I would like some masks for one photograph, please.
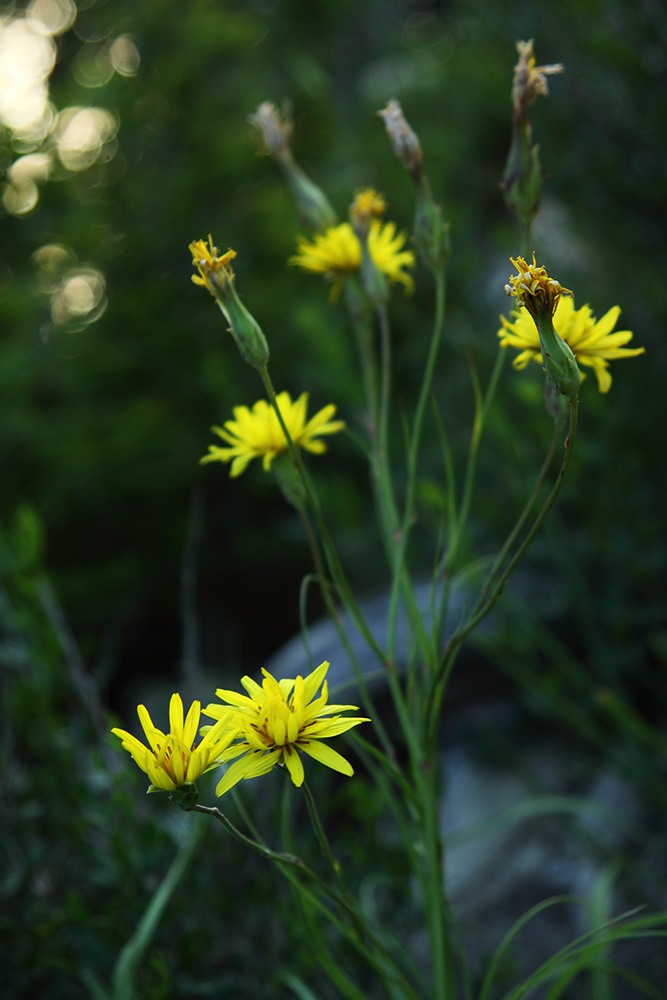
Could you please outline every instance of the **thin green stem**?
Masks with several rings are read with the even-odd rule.
[[[392,584],[388,617],[388,646],[389,658],[392,662],[395,655],[399,597],[409,537],[413,519],[416,490],[416,474],[423,419],[433,380],[437,356],[441,340],[444,321],[445,297],[445,278],[444,269],[435,273],[436,297],[436,304],[433,331],[423,379],[416,409],[408,451],[408,476],[406,500],[399,538],[395,553]]]
[[[388,314],[384,305],[377,310],[380,333],[381,355],[381,383],[380,404],[378,425],[377,450],[382,506],[392,540],[398,524],[398,517],[391,478],[389,455],[389,414],[391,394],[391,337]]]
[[[290,455],[300,475],[309,505],[315,519],[322,538],[327,560],[338,594],[363,638],[383,665],[386,661],[386,657],[373,636],[353,596],[322,515],[319,502],[300,454],[291,436],[278,406],[275,393],[267,367],[258,370],[266,392],[287,442]]]
[[[498,353],[483,400],[475,376],[474,380],[476,403],[476,411],[469,449],[467,465],[461,500],[457,515],[452,519],[448,550],[441,559],[437,572],[438,576],[443,575],[443,584],[438,613],[434,628],[437,656],[444,633],[448,613],[451,590],[451,575],[458,556],[470,512],[480,445],[505,360],[506,351],[501,348]]]
[[[562,426],[559,420],[555,425],[551,440],[544,460],[530,495],[518,519],[500,551],[484,582],[477,602],[472,613],[476,613],[484,602],[491,587],[510,550],[521,531],[545,481],[560,435]]]
[[[298,878],[298,874],[305,876],[313,883],[354,921],[360,919],[353,904],[336,889],[329,885],[298,857],[293,854],[273,851],[265,845],[248,837],[235,827],[217,807],[209,807],[197,804],[193,809],[213,817],[237,840],[265,858],[272,861],[299,891],[303,892],[351,942],[380,974],[384,976],[384,970],[378,967],[379,960],[349,927],[324,906]],[[421,1000],[406,979],[396,960],[371,929],[364,925],[366,936],[369,942],[392,968],[394,976],[411,1000]]]
[[[339,867],[335,861],[325,832],[319,816],[311,790],[305,781],[302,786],[310,819],[320,847],[320,849],[332,876],[342,895],[349,898],[349,893],[342,879]]]
[[[532,526],[521,545],[493,588],[485,603],[450,637],[436,677],[433,685],[428,712],[433,728],[437,725],[440,705],[444,694],[443,680],[447,678],[451,669],[450,661],[462,643],[488,613],[499,599],[512,573],[527,550],[556,499],[566,476],[574,449],[578,420],[578,395],[570,403],[570,417],[567,437],[565,443],[565,453],[554,485]]]
[[[364,679],[363,672],[342,622],[331,593],[331,585],[327,577],[317,538],[313,530],[306,512],[300,510],[300,515],[311,553],[318,581],[324,602],[339,639],[345,651],[356,680],[364,707],[370,718],[386,753],[391,757],[395,757],[395,751],[371,697]]]
[[[423,833],[427,867],[426,877],[422,882],[427,911],[435,1000],[453,1000],[453,975],[450,937],[446,914],[447,906],[443,882],[443,852],[438,819],[438,806],[437,769],[434,757],[422,768],[420,786],[422,802]]]

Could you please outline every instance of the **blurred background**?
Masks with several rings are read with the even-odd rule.
[[[104,981],[184,834],[168,803],[143,800],[144,777],[114,750],[107,729],[119,719],[134,730],[136,703],[146,700],[157,718],[175,688],[208,702],[215,686],[254,672],[298,630],[297,588],[310,563],[298,520],[256,462],[238,482],[221,466],[197,465],[212,439],[209,428],[262,396],[257,374],[240,360],[211,297],[191,283],[190,241],[211,234],[220,249],[236,248],[237,287],[269,338],[275,387],[310,394],[313,411],[332,401],[353,430],[363,427],[354,349],[342,309],[329,303],[326,285],[285,265],[300,227],[288,192],[247,118],[263,100],[292,102],[297,157],[344,218],[354,190],[370,184],[386,194],[390,217],[409,232],[414,197],[408,176],[393,157],[377,109],[396,96],[421,140],[430,182],[452,228],[446,336],[435,391],[459,468],[463,468],[473,408],[467,357],[486,382],[497,351],[498,315],[509,310],[503,287],[519,240],[498,188],[509,144],[515,40],[534,37],[537,62],[566,64],[532,114],[547,181],[533,239],[539,261],[599,317],[616,303],[644,356],[612,365],[613,389],[601,397],[591,375],[583,385],[577,453],[559,503],[487,632],[469,655],[482,668],[483,689],[521,706],[521,714],[474,730],[479,744],[514,768],[520,741],[547,727],[559,741],[576,741],[580,773],[606,766],[631,785],[634,807],[654,836],[664,832],[666,599],[664,498],[665,158],[667,15],[658,0],[566,0],[557,4],[325,0],[204,0],[175,6],[162,0],[35,0],[0,8],[0,157],[2,164],[0,271],[0,605],[5,792],[1,803],[6,863],[2,929],[13,996],[85,997]],[[290,953],[289,928],[276,916],[259,962],[255,943],[265,937],[262,885],[253,862],[227,843],[218,862],[222,910],[243,893],[225,882],[235,867],[246,892],[242,928],[208,909],[209,872],[192,865],[186,891],[176,895],[140,982],[141,997],[276,996],[271,976]],[[484,447],[466,558],[493,551],[515,520],[551,437],[539,367],[516,373],[506,364]],[[362,595],[382,594],[387,577],[366,493],[364,456],[342,435],[311,466],[348,573]],[[397,399],[410,410],[420,383],[433,303],[432,283],[422,270],[412,299],[395,290],[392,303]],[[428,576],[433,540],[448,509],[434,432],[425,441],[413,564]],[[364,862],[345,838],[353,814],[371,830],[383,811],[373,797],[337,784],[329,793],[333,818],[352,865]],[[380,853],[391,878],[386,906],[411,894],[389,842]],[[396,420],[394,453],[400,478],[403,433]],[[203,834],[220,853],[217,830]]]

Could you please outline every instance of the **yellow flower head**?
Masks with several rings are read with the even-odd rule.
[[[531,265],[520,256],[510,259],[517,269],[518,273],[509,277],[509,283],[504,287],[507,294],[516,297],[518,306],[524,306],[536,320],[540,313],[552,316],[562,294],[572,295],[572,292],[560,285],[558,281],[549,277],[545,267],[536,265],[535,255],[533,252],[533,261]]]
[[[546,76],[564,72],[563,64],[556,64],[537,66],[533,51],[533,39],[527,41],[518,41],[515,46],[520,57],[514,69],[512,96],[513,105],[517,114],[524,115],[537,96],[547,96],[549,92]]]
[[[131,734],[120,728],[115,728],[111,731],[122,740],[122,746],[130,753],[140,769],[152,780],[148,792],[163,790],[170,792],[183,785],[193,783],[205,772],[219,765],[223,760],[221,754],[229,745],[233,737],[226,729],[223,717],[214,727],[209,727],[207,733],[197,747],[194,743],[200,719],[201,710],[200,701],[194,701],[184,720],[182,699],[179,694],[174,693],[169,703],[170,733],[165,734],[154,726],[150,714],[144,705],[138,705],[137,712],[149,746],[147,747]]]
[[[557,333],[573,352],[579,365],[589,366],[594,369],[600,393],[607,393],[612,382],[608,369],[608,360],[635,356],[644,353],[644,348],[626,349],[622,347],[632,339],[633,333],[629,331],[612,332],[620,314],[620,307],[614,306],[597,322],[588,304],[576,310],[573,299],[564,296],[558,302],[553,319],[554,327]],[[542,363],[539,336],[533,321],[525,310],[512,311],[512,321],[500,316],[502,327],[498,331],[501,347],[512,346],[522,351],[513,361],[514,368],[522,369],[532,360]]]
[[[204,240],[195,240],[189,246],[193,259],[193,263],[200,274],[192,276],[192,282],[206,288],[214,297],[218,297],[220,290],[228,283],[232,283],[234,279],[234,273],[229,262],[236,257],[236,252],[230,248],[224,255],[219,256],[219,251],[213,244],[210,234],[208,246]]]
[[[358,222],[367,227],[372,219],[380,218],[384,213],[386,209],[386,202],[383,196],[377,192],[372,188],[368,188],[358,191],[350,207],[350,214],[353,224]]]
[[[269,470],[272,462],[278,455],[288,451],[288,443],[272,406],[265,400],[258,400],[251,410],[245,406],[235,407],[233,411],[234,419],[226,422],[223,428],[215,426],[211,429],[230,447],[209,446],[209,453],[200,460],[202,464],[214,461],[232,462],[230,474],[232,478],[240,476],[252,459],[262,457],[264,470]],[[323,407],[312,419],[307,420],[308,393],[304,392],[294,403],[288,392],[280,392],[276,398],[277,404],[291,438],[295,445],[315,454],[326,452],[326,445],[318,436],[336,433],[345,427],[344,421],[331,419],[337,410],[334,404]]]
[[[334,293],[338,292],[345,275],[357,272],[361,268],[362,253],[359,239],[349,223],[343,223],[314,236],[311,242],[305,235],[297,237],[297,253],[288,262],[310,273],[322,275],[334,282]],[[415,267],[415,257],[412,251],[403,249],[406,239],[405,234],[396,231],[394,222],[382,223],[376,219],[371,222],[368,237],[368,251],[376,267],[391,281],[401,283],[409,293],[413,290],[414,284],[412,277],[406,269]]]
[[[354,773],[348,761],[322,741],[338,735],[370,719],[341,716],[343,711],[358,711],[355,705],[328,705],[328,687],[325,677],[330,663],[324,662],[307,676],[277,681],[267,670],[262,670],[264,678],[261,686],[246,675],[240,680],[248,695],[218,688],[216,694],[226,705],[210,704],[203,712],[211,718],[221,720],[234,740],[223,755],[226,761],[237,758],[216,788],[216,795],[221,796],[239,781],[265,774],[277,764],[284,763],[295,785],[300,787],[305,779],[301,755],[302,751],[323,764],[348,776]],[[315,697],[321,685],[321,695]]]

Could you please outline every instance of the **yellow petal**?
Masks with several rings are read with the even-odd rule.
[[[284,762],[295,786],[300,788],[303,783],[304,777],[304,770],[302,761],[299,752],[293,747],[286,746],[284,749]]]
[[[299,743],[300,748],[322,764],[348,776],[352,776],[354,771],[351,765],[344,757],[322,742],[316,741]]]

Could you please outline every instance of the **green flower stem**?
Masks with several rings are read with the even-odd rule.
[[[322,596],[329,615],[352,668],[359,690],[364,708],[371,719],[385,752],[391,757],[395,758],[395,750],[372,700],[365,681],[361,667],[342,622],[331,593],[331,584],[327,578],[317,538],[313,530],[306,512],[299,511],[309,546]]]
[[[157,929],[159,922],[191,859],[201,834],[201,824],[195,823],[185,844],[181,847],[168,870],[164,876],[139,920],[131,936],[122,949],[117,959],[113,973],[110,1000],[128,1000],[135,995],[134,989],[137,974]]]
[[[342,878],[340,867],[335,860],[331,851],[330,845],[319,816],[311,790],[305,781],[302,786],[310,819],[320,847],[334,882],[341,896],[346,899],[352,908],[351,913],[356,932],[362,941],[365,937],[365,929],[358,915],[351,896]]]
[[[380,409],[378,399],[378,382],[377,363],[373,346],[373,330],[370,320],[370,310],[366,294],[355,276],[349,276],[345,282],[345,301],[357,344],[365,399],[368,412],[368,432],[371,448],[370,460],[371,476],[375,505],[378,512],[382,535],[382,541],[389,561],[393,550],[393,537],[397,516],[394,508],[393,524],[385,499],[386,495],[386,486],[383,482],[381,447],[378,440],[380,423]]]
[[[381,341],[381,396],[376,456],[378,479],[378,494],[381,520],[384,526],[387,543],[387,552],[392,564],[396,547],[396,537],[399,521],[392,481],[389,457],[389,416],[391,392],[391,341],[389,321],[386,308],[383,304],[377,310]],[[420,612],[416,602],[412,581],[402,559],[399,568],[401,575],[401,583],[411,623],[417,634],[425,658],[429,657],[429,645]],[[391,648],[391,630],[388,630],[389,652],[389,659],[394,662],[396,650]]]
[[[472,614],[474,615],[484,603],[491,587],[508,554],[521,531],[534,504],[542,488],[552,460],[560,435],[562,427],[561,422],[556,421],[551,440],[542,466],[539,472],[532,491],[517,521],[505,542],[484,582],[477,602],[473,609]]]
[[[347,309],[354,332],[358,350],[365,397],[369,420],[369,435],[372,441],[376,441],[378,418],[378,393],[375,354],[373,348],[373,331],[370,321],[370,314],[365,295],[356,277],[350,275],[344,282],[344,296]]]
[[[531,243],[531,238],[532,224],[534,216],[527,218],[519,218],[520,236],[521,254],[527,261],[529,258],[532,250]]]
[[[216,807],[209,807],[197,804],[195,810],[215,818],[231,836],[266,859],[272,861],[298,890],[306,895],[348,939],[379,973],[384,979],[385,971],[379,964],[378,959],[347,925],[336,917],[308,888],[299,878],[299,874],[305,876],[320,888],[322,892],[345,912],[349,918],[361,919],[352,903],[324,881],[297,856],[287,853],[274,851],[264,844],[245,835]],[[411,987],[393,956],[372,931],[364,924],[365,935],[370,943],[391,966],[406,995],[411,1000],[422,1000]]]
[[[387,308],[382,304],[377,311],[380,332],[381,354],[381,390],[377,437],[381,498],[385,512],[385,517],[392,537],[398,525],[398,516],[391,477],[388,440],[389,436],[389,412],[391,393],[391,336]]]
[[[426,902],[434,988],[434,1000],[452,1000],[454,994],[450,935],[446,916],[447,906],[443,881],[443,851],[438,819],[438,773],[434,758],[422,767],[420,785],[422,804],[423,832],[427,866],[422,884]]]
[[[556,499],[561,488],[571,460],[575,442],[578,420],[578,396],[570,401],[570,417],[567,437],[565,443],[565,452],[556,481],[551,491],[525,539],[493,588],[485,603],[452,636],[447,644],[431,693],[430,702],[427,712],[430,717],[429,728],[432,734],[436,728],[446,680],[451,670],[451,661],[456,655],[463,641],[486,616],[499,599],[512,573],[527,550]]]
[[[388,617],[388,646],[389,658],[392,663],[395,655],[399,597],[415,501],[417,464],[424,413],[431,388],[444,322],[445,296],[445,268],[435,271],[436,303],[434,323],[430,347],[410,438],[408,453],[408,482],[404,513],[397,546],[395,552],[393,576]]]
[[[322,516],[319,503],[298,449],[294,443],[277,404],[276,395],[268,371],[268,366],[258,369],[266,392],[288,444],[289,452],[296,466],[304,486],[308,502],[320,532],[333,580],[340,598],[362,636],[382,664],[386,664],[386,657],[373,636],[353,596]]]
[[[498,352],[484,398],[482,400],[477,383],[475,381],[476,411],[471,438],[461,502],[456,519],[451,528],[448,550],[442,558],[436,574],[443,577],[443,585],[435,632],[438,650],[444,633],[451,590],[451,574],[457,558],[467,523],[470,511],[480,445],[506,356],[506,351],[501,348]]]

